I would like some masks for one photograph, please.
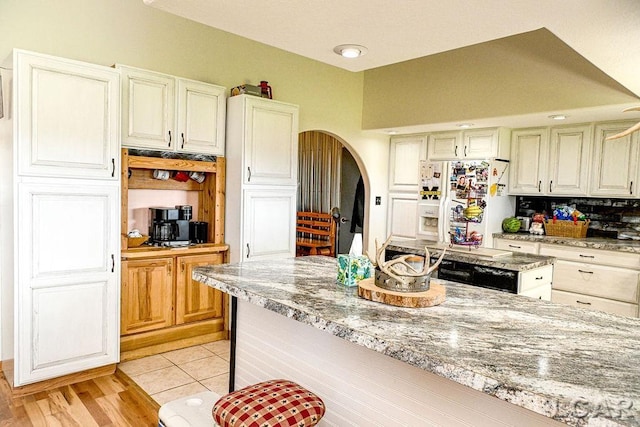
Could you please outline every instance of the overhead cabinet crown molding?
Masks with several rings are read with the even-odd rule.
[[[206,154],[223,156],[225,152],[226,91],[225,87],[117,64],[116,68],[122,72],[122,143],[123,147]]]

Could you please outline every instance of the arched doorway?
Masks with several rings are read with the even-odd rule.
[[[334,135],[320,131],[307,131],[299,134],[298,159],[298,173],[299,181],[297,210],[319,212],[332,213],[338,225],[336,253],[348,253],[355,233],[363,233],[365,213],[365,200],[363,176],[356,160],[342,141]]]

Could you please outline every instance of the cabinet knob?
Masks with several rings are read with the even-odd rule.
[[[246,246],[247,248],[246,258],[249,258],[250,256],[250,246],[247,242]]]
[[[251,178],[251,169],[252,168],[248,167],[247,166],[248,174],[247,182],[250,182]]]
[[[112,267],[111,270],[112,273],[115,272],[115,258],[114,254],[111,254]]]
[[[594,272],[592,271],[588,271],[579,269],[577,270],[581,273],[590,274],[594,274]]]
[[[172,137],[170,129],[168,132],[169,141],[168,139],[168,147],[171,147]]]
[[[458,147],[457,144],[454,148],[454,155],[457,157],[458,156],[457,151],[458,151]]]
[[[115,158],[113,158],[111,159],[112,165],[112,172],[111,176],[114,177],[115,177]]]
[[[182,141],[181,147],[183,150],[185,143],[184,133],[181,133],[181,137]]]
[[[467,157],[467,147],[465,144],[464,149],[464,157]]]
[[[541,180],[539,180],[538,187],[538,191],[541,192]]]
[[[551,194],[552,190],[552,185],[553,181],[551,180],[549,184],[549,191]]]
[[[576,303],[584,305],[591,305],[591,303],[589,302],[585,302],[578,300],[576,300]]]

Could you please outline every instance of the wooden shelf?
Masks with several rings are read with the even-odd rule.
[[[229,246],[225,244],[205,243],[207,244],[200,244],[183,247],[171,248],[165,247],[143,246],[135,248],[129,248],[121,252],[121,256],[123,260],[150,258],[154,258],[172,256],[197,255],[207,253],[224,252],[228,250]]]
[[[193,171],[209,173],[215,173],[218,171],[217,162],[211,162],[180,159],[171,159],[154,157],[136,156],[128,156],[129,159],[128,164],[129,168],[146,169],[157,169],[179,171]]]

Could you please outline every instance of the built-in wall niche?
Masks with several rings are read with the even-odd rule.
[[[225,168],[226,163],[224,156],[212,160],[197,160],[190,158],[172,158],[131,155],[128,149],[122,149],[122,157],[121,227],[122,233],[122,250],[133,250],[128,247],[127,233],[133,229],[137,229],[143,234],[148,234],[148,208],[153,207],[174,207],[178,205],[192,205],[192,220],[208,222],[207,243],[217,245],[224,244]],[[197,172],[205,178],[200,180],[189,179],[183,180],[175,179],[176,173],[182,173]],[[168,171],[167,179],[159,179],[153,175],[155,171]],[[146,248],[132,248],[136,251],[146,250]]]
[[[640,200],[636,199],[596,198],[546,197],[516,196],[516,216],[530,217],[535,213],[542,213],[551,217],[556,206],[570,205],[582,213],[591,221],[588,231],[587,236],[599,236],[616,238],[620,232],[627,233],[637,233],[640,239]]]
[[[206,221],[199,217],[199,194],[197,191],[165,190],[161,191],[145,189],[134,189],[129,190],[128,201],[128,232],[134,229],[138,230],[143,234],[147,234],[149,225],[148,220],[149,212],[149,208],[156,207],[174,207],[180,205],[191,205],[193,214],[192,221]]]

